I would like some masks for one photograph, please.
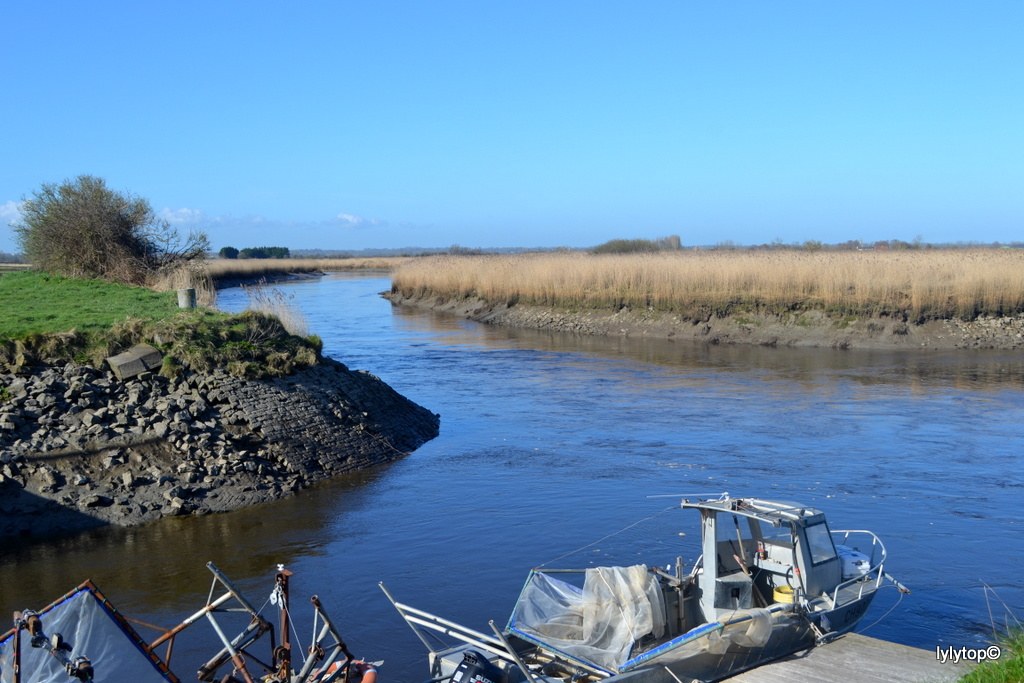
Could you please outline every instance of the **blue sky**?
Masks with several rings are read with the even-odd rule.
[[[41,185],[88,173],[105,178],[111,187],[147,198],[158,212],[181,228],[207,230],[214,247],[274,245],[303,248],[590,246],[612,239],[680,235],[684,244],[874,240],[1001,241],[1024,240],[1024,2],[992,1],[635,2],[498,0],[411,2],[38,2],[6,3],[0,24],[0,252],[15,249],[7,221],[17,216],[17,204]]]

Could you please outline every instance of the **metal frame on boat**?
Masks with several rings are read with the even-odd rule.
[[[198,669],[198,681],[212,681],[229,662],[232,670],[217,680],[223,683],[294,683],[348,681],[348,665],[355,660],[316,595],[310,598],[314,609],[313,642],[308,652],[293,650],[290,638],[292,628],[289,604],[289,579],[293,574],[279,565],[269,603],[276,607],[280,621],[277,630],[212,562],[206,564],[214,579],[205,606],[172,628],[164,629],[128,617],[119,612],[90,580],[39,611],[27,610],[14,612],[14,628],[0,636],[0,683],[55,683],[59,681],[130,680],[136,683],[157,682],[181,683],[170,667],[174,639],[185,629],[205,619],[213,628],[222,649]],[[227,634],[231,613],[236,613],[245,624],[239,634],[231,639]],[[132,624],[163,632],[150,643],[141,637]],[[257,655],[252,646],[269,633],[269,656]],[[160,646],[167,646],[163,659],[157,654]],[[24,647],[23,633],[29,635],[28,647]],[[297,671],[292,665],[302,659]]]
[[[666,570],[644,566],[532,570],[504,630],[491,623],[493,638],[395,600],[382,584],[383,591],[429,651],[429,668],[434,681],[456,680],[468,660],[477,668],[481,657],[488,659],[492,683],[612,682],[671,683],[678,681],[714,681],[788,654],[822,644],[853,629],[866,612],[883,580],[891,580],[901,591],[910,592],[884,571],[886,554],[883,542],[871,531],[830,531],[823,511],[793,503],[723,496],[710,500],[682,501],[680,507],[700,512],[702,555],[687,573],[680,557]],[[435,646],[427,632],[435,632],[460,642]]]

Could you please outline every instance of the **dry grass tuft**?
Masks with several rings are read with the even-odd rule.
[[[701,251],[624,255],[597,255],[574,253],[458,257],[444,256],[416,259],[400,267],[393,275],[393,291],[406,296],[437,296],[450,299],[476,297],[495,303],[522,303],[573,309],[648,308],[696,318],[714,314],[756,310],[779,313],[800,310],[822,310],[832,314],[887,315],[919,320],[958,317],[969,320],[981,315],[1012,315],[1024,311],[1024,251],[982,249],[844,252],[773,251],[769,252]]]
[[[229,279],[252,280],[285,273],[317,273],[337,271],[363,271],[376,270],[388,272],[409,261],[411,257],[383,257],[377,258],[311,259],[215,259],[199,262],[189,262],[160,272],[153,279],[150,287],[156,291],[170,291],[192,288],[196,290],[198,306],[216,307],[216,281]]]
[[[215,283],[205,263],[192,261],[177,265],[171,269],[161,271],[150,285],[156,291],[172,291],[191,288],[195,289],[197,305],[205,307],[215,307],[217,297]]]
[[[309,327],[307,319],[301,309],[295,302],[294,294],[287,294],[278,289],[269,287],[264,283],[259,283],[255,285],[242,286],[249,299],[248,310],[255,311],[277,318],[288,333],[302,337],[309,336]]]

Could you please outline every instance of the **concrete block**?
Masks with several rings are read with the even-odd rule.
[[[127,351],[107,358],[106,361],[116,376],[122,380],[129,379],[143,373],[160,367],[162,363],[162,354],[155,348],[149,345],[143,344],[132,347]]]
[[[188,288],[186,289],[181,289],[177,290],[178,304],[179,308],[193,309],[196,308],[196,293],[194,288]]]

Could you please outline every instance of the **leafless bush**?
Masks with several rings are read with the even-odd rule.
[[[60,184],[47,183],[22,203],[22,220],[13,226],[18,241],[24,252],[37,268],[71,277],[99,278],[129,284],[144,285],[153,273],[174,263],[196,259],[204,255],[208,248],[207,237],[201,233],[190,233],[185,239],[166,221],[157,218],[147,200],[110,190],[103,179],[83,174],[73,181],[67,180]]]

